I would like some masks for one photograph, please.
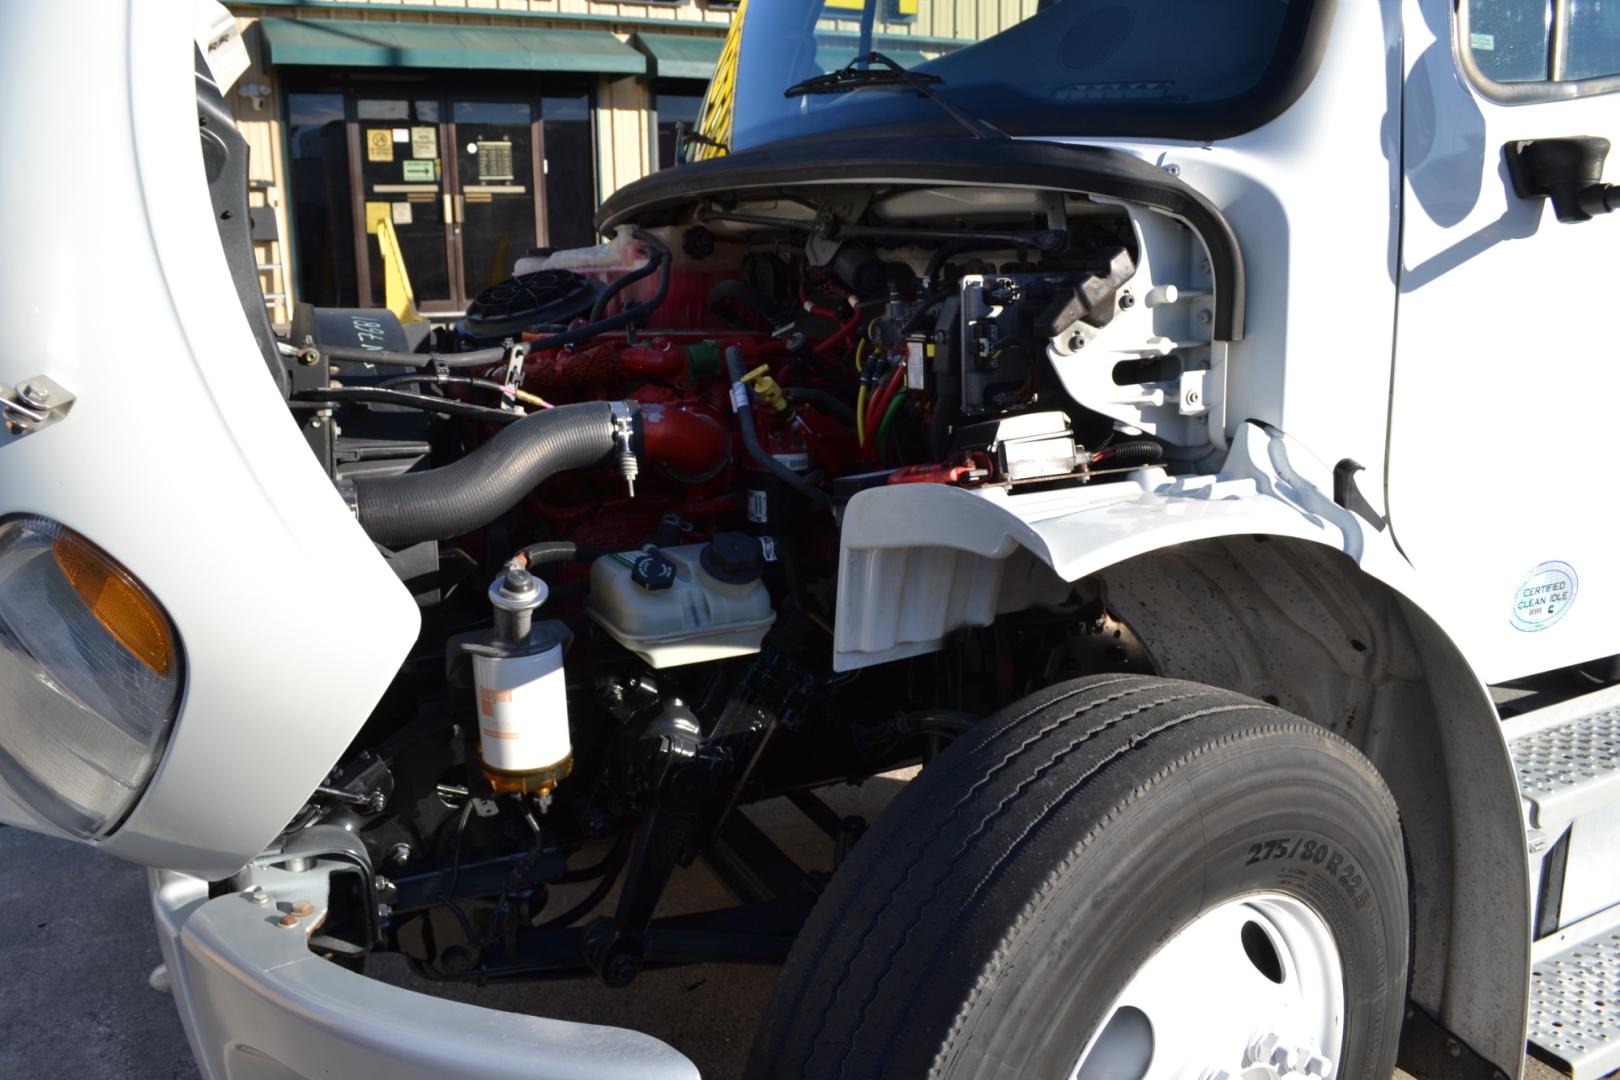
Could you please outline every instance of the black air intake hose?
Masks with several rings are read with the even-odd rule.
[[[565,405],[533,414],[507,426],[482,445],[451,464],[439,468],[387,477],[358,478],[352,482],[356,513],[361,526],[375,542],[396,545],[451,538],[482,527],[513,507],[526,493],[555,473],[596,464],[616,449],[612,405],[606,401]]]

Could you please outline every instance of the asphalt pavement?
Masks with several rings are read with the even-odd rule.
[[[8,914],[0,928],[0,1079],[23,1080],[72,1076],[80,1080],[193,1080],[198,1074],[170,996],[148,987],[148,976],[161,960],[152,925],[143,871],[80,846],[0,826],[0,910]],[[729,1080],[740,1075],[754,1026],[775,984],[776,968],[706,965],[644,973],[628,990],[610,990],[593,979],[483,988],[427,982],[414,976],[397,957],[378,957],[367,972],[419,991],[494,1008],[635,1028],[664,1039],[694,1061],[708,1080]],[[807,868],[831,868],[831,849],[824,836],[783,800],[749,809],[750,815]],[[695,912],[730,902],[729,895],[701,863],[680,873],[659,913]],[[827,797],[838,811],[874,817],[904,782],[899,777],[875,779],[858,788],[838,788]],[[1554,1080],[1557,1074],[1532,1062],[1526,1080]]]

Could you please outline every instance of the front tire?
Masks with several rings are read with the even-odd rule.
[[[1136,1080],[1301,1069],[1314,1054],[1318,1075],[1385,1080],[1393,1069],[1405,998],[1409,911],[1402,833],[1393,799],[1371,763],[1340,738],[1300,718],[1234,693],[1181,681],[1109,674],[1057,685],[1004,710],[950,747],[901,793],[838,871],[792,951],[753,1047],[751,1078],[1072,1077]]]

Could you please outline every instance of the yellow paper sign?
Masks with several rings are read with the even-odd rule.
[[[390,162],[394,160],[392,129],[367,129],[367,150],[368,160],[372,162]]]

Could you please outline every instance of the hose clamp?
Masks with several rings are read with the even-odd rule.
[[[355,483],[352,479],[342,478],[335,481],[334,486],[352,515],[357,518],[359,517],[359,501]]]
[[[509,343],[504,381],[506,396],[501,408],[522,413],[522,407],[516,402],[513,392],[521,388],[524,380],[524,364],[529,350],[526,342]]]
[[[612,401],[610,405],[617,462],[620,472],[626,483],[629,496],[635,496],[635,481],[639,473],[639,465],[633,448],[634,426],[634,413],[629,403],[624,401]]]

